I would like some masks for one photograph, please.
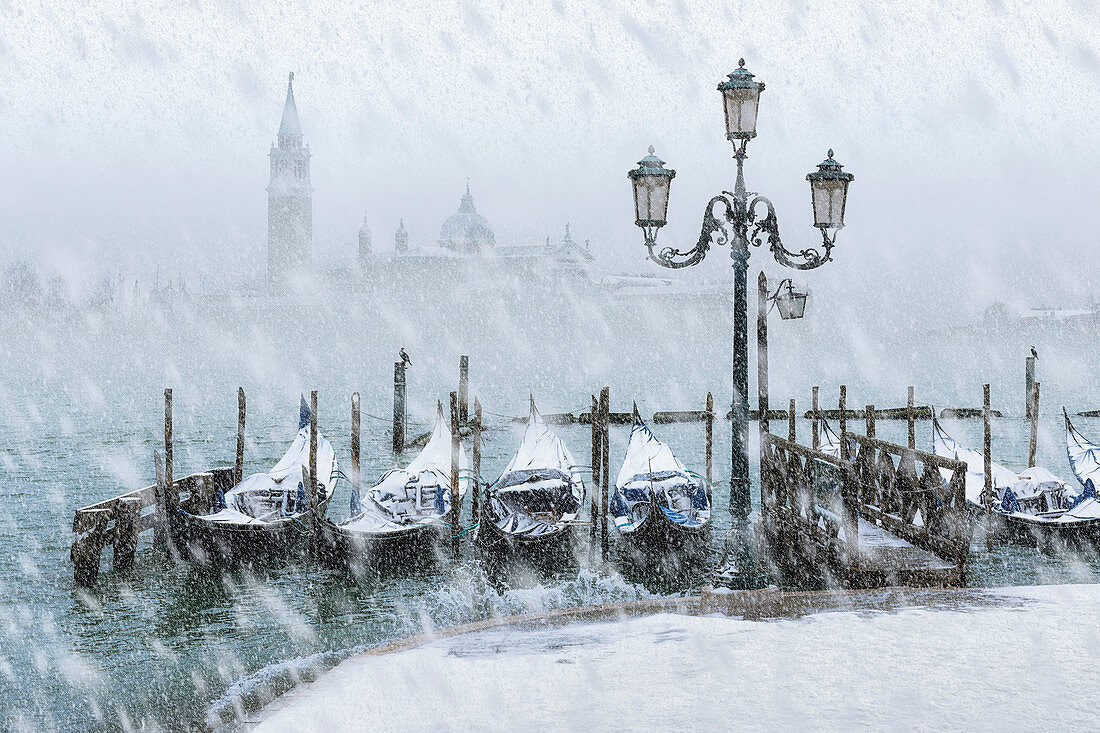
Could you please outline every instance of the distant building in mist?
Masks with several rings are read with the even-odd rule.
[[[284,284],[289,276],[310,267],[312,256],[312,188],[310,178],[310,153],[308,145],[303,145],[303,135],[293,93],[293,71],[289,76],[286,99],[276,144],[272,145],[270,152],[270,181],[268,187],[268,283],[277,286]]]
[[[466,192],[462,197],[458,211],[446,220],[442,226],[438,243],[440,248],[466,254],[479,254],[496,246],[494,232],[485,218],[477,213],[467,180]]]

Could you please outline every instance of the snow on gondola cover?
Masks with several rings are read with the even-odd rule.
[[[451,511],[451,484],[452,434],[441,405],[438,405],[435,425],[429,440],[420,453],[404,468],[395,468],[384,473],[375,484],[360,497],[353,487],[350,517],[335,526],[344,532],[378,536],[406,533],[427,525],[441,526]],[[465,448],[460,446],[458,458],[459,480],[459,507],[471,484],[469,460]]]
[[[301,516],[309,511],[305,490],[310,462],[310,409],[303,396],[300,406],[299,430],[289,449],[270,471],[250,475],[228,491],[215,496],[213,511],[203,515],[188,515],[191,519],[200,520],[214,526],[223,525],[255,525],[284,523]],[[339,474],[334,449],[318,430],[317,437],[317,503],[322,504],[332,496]]]
[[[504,535],[520,540],[546,539],[563,534],[571,522],[576,519],[584,500],[585,490],[579,467],[561,438],[548,428],[532,400],[529,417],[520,446],[498,480],[490,488],[483,521],[491,524],[493,529]]]
[[[609,507],[616,527],[625,536],[638,531],[649,517],[655,498],[664,517],[672,524],[687,529],[704,527],[709,521],[711,510],[704,482],[690,474],[668,445],[659,440],[641,420],[636,418],[630,437],[626,454],[615,483],[615,491]]]

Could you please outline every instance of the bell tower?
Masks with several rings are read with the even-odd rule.
[[[310,153],[308,145],[303,145],[303,136],[293,94],[293,71],[289,75],[287,92],[282,118],[277,137],[277,143],[272,145],[270,152],[270,181],[267,190],[269,197],[268,222],[268,280],[271,285],[282,286],[293,273],[309,270],[312,257],[312,188],[310,180]]]

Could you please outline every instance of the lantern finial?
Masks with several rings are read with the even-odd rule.
[[[655,153],[655,149],[653,145],[649,145],[648,152],[651,156]]]
[[[745,64],[745,60],[744,58],[740,58],[739,61],[739,66],[740,68],[744,68]]]

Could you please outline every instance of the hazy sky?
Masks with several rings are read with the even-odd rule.
[[[707,198],[734,182],[716,86],[742,57],[766,88],[747,170],[749,187],[773,198],[789,249],[814,242],[806,175],[830,148],[856,177],[834,264],[802,278],[823,292],[870,280],[887,284],[879,293],[931,291],[956,306],[997,296],[1019,304],[1087,298],[1098,262],[1094,222],[1100,165],[1100,10],[1088,2],[972,2],[944,11],[913,3],[784,2],[543,3],[439,2],[417,8],[404,3],[91,2],[85,10],[66,4],[0,0],[0,191],[0,259],[24,256],[76,278],[89,271],[88,258],[111,267],[247,272],[265,262],[267,152],[277,129],[289,69],[313,160],[315,259],[351,259],[364,211],[379,249],[390,248],[399,217],[404,216],[414,246],[432,244],[470,177],[478,208],[495,226],[498,243],[537,243],[572,221],[574,238],[591,241],[606,268],[651,271],[633,220],[627,172],[651,143],[677,173],[664,241],[694,241]],[[719,274],[729,260],[718,251],[706,271]]]

